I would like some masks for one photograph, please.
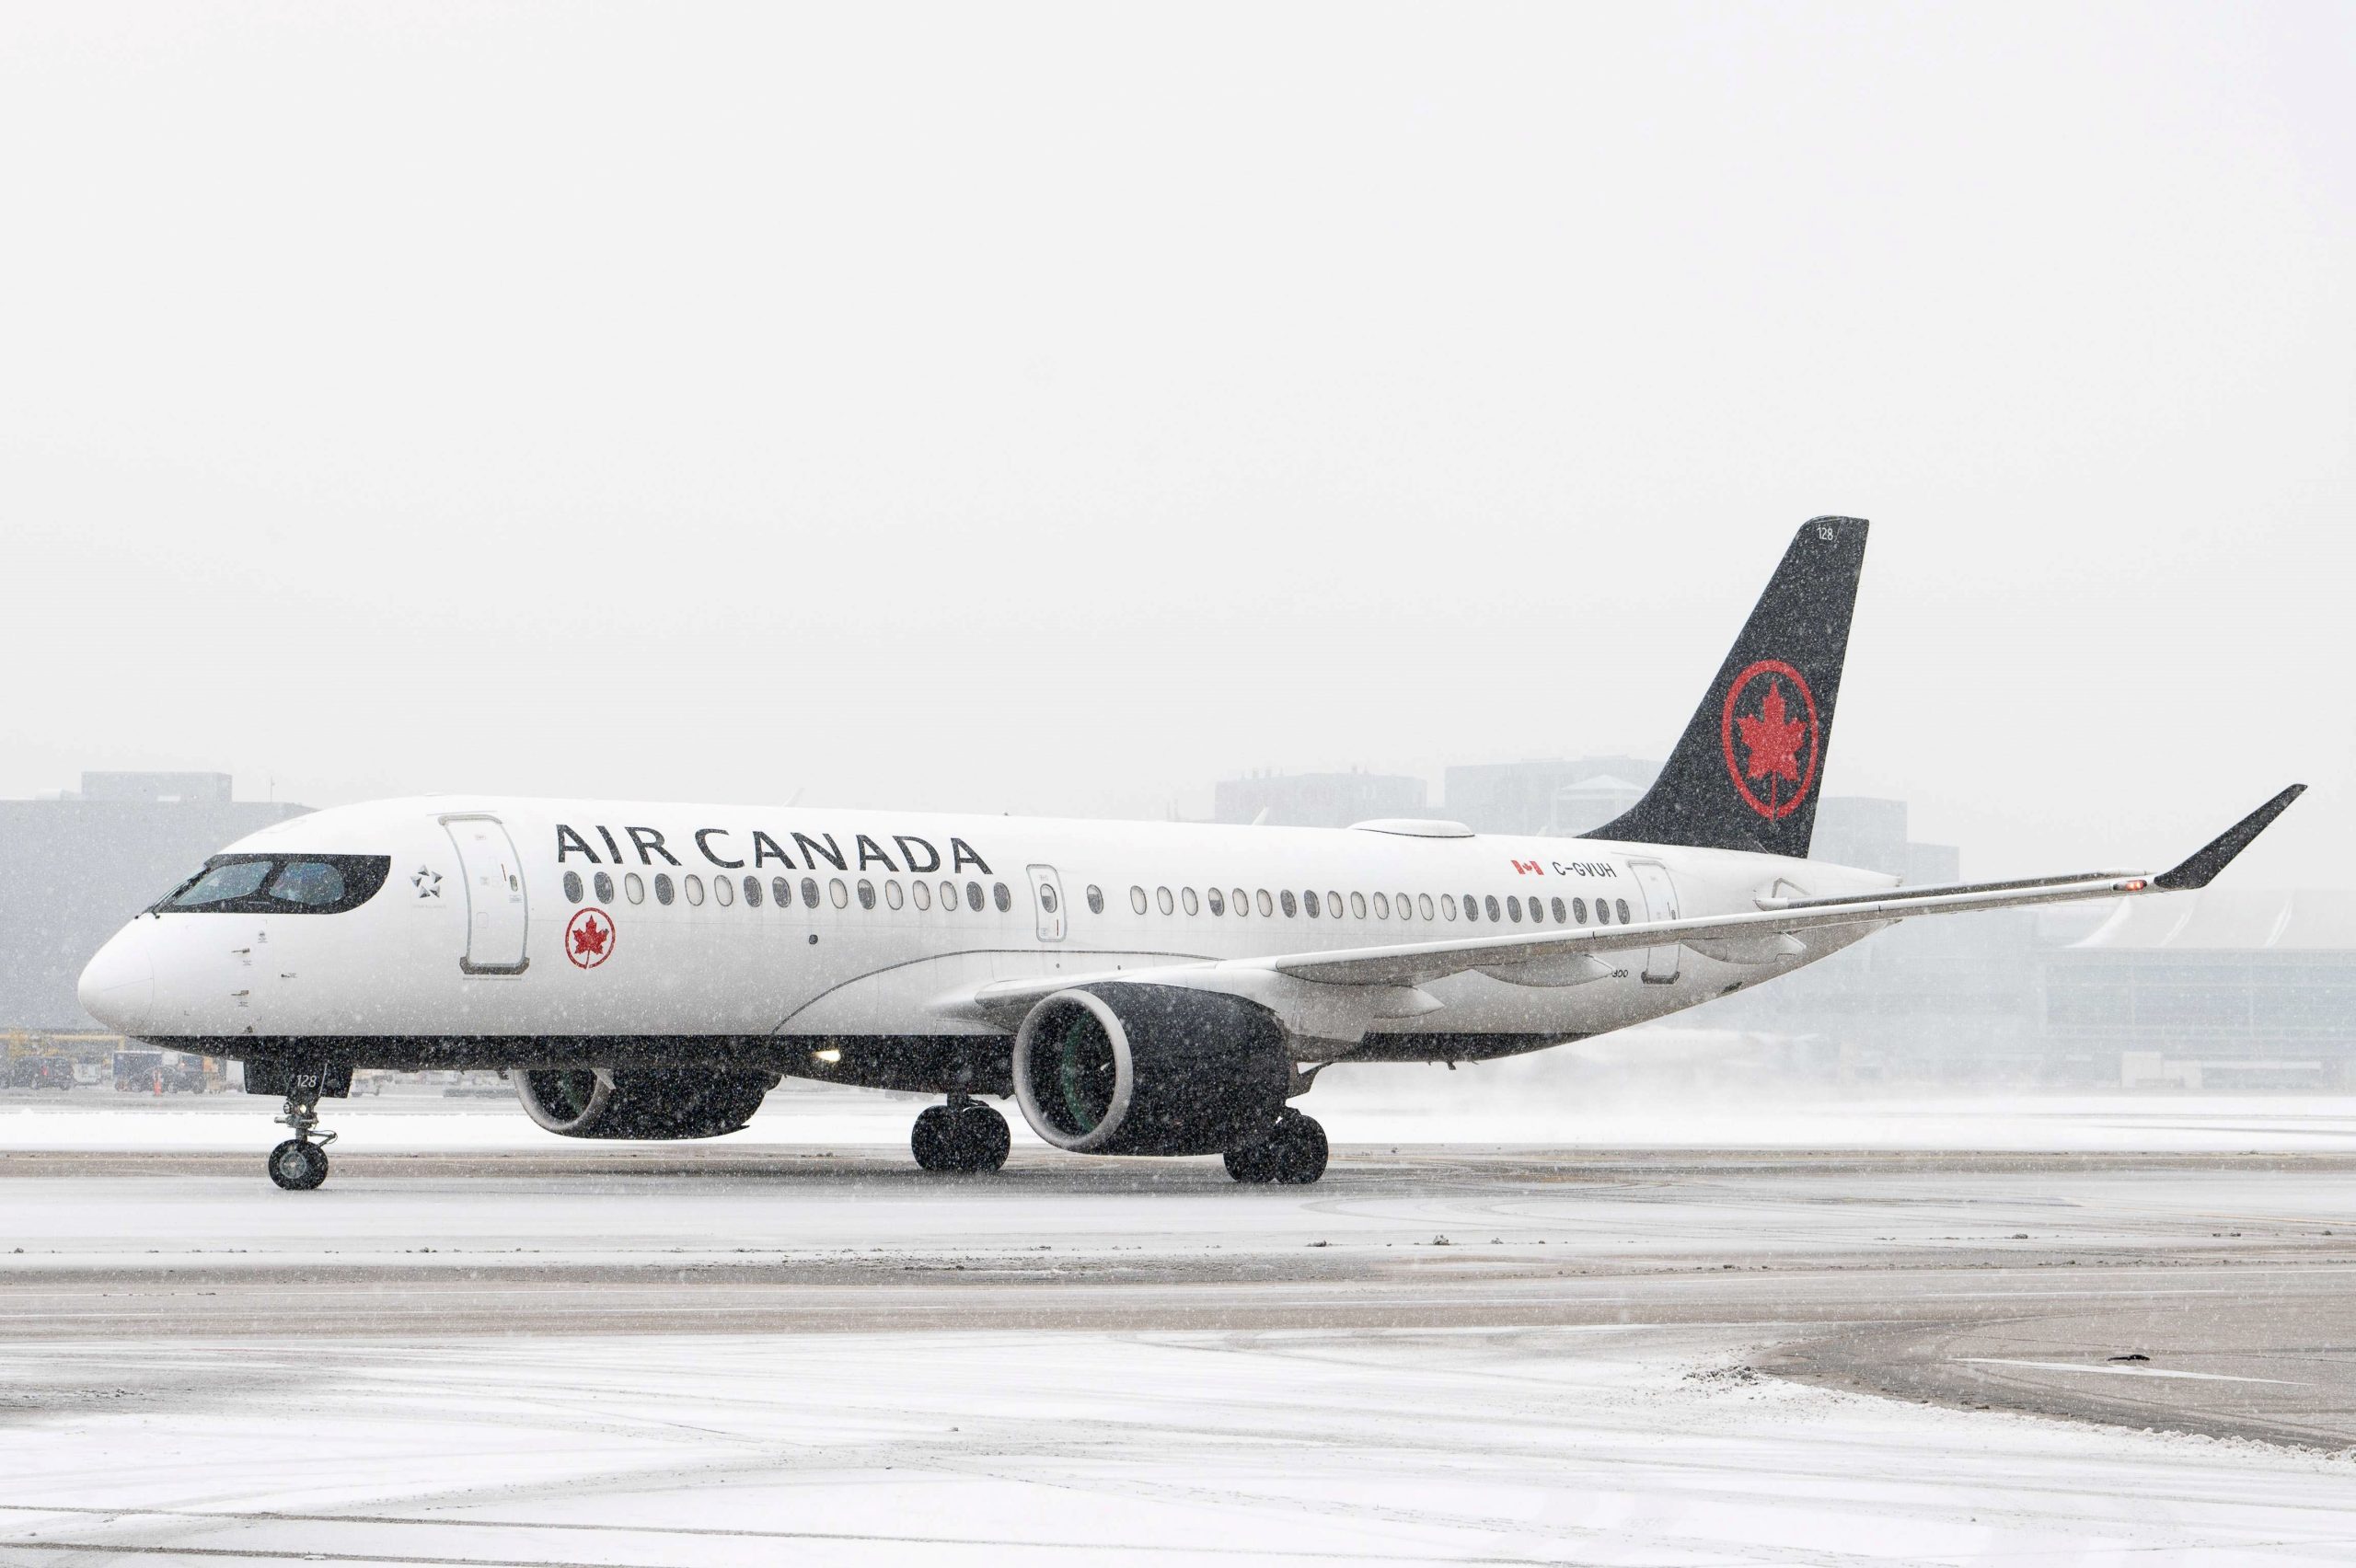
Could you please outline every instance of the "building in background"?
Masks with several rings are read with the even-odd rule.
[[[1598,756],[1571,759],[1534,759],[1510,763],[1448,767],[1445,772],[1444,814],[1481,833],[1526,834],[1574,836],[1602,825],[1639,798],[1658,774],[1660,763],[1626,756]]]
[[[2196,1090],[2356,1088],[2356,893],[2339,890],[2270,892],[2214,887],[2163,899],[2122,903],[2097,930],[2043,957],[2044,1026],[2056,1075],[2090,1084]]]
[[[1215,786],[1213,820],[1219,823],[1313,827],[1345,827],[1354,823],[1374,819],[1431,816],[1426,802],[1426,786],[1421,778],[1348,771],[1336,773],[1265,774],[1221,781]]]
[[[307,812],[305,806],[234,801],[227,774],[85,773],[81,789],[55,799],[0,801],[0,1029],[70,1032],[98,1030],[75,1000],[75,981],[91,954],[130,917],[151,905],[225,845],[278,821]]]

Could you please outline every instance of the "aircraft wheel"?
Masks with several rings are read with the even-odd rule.
[[[323,1147],[305,1140],[288,1139],[276,1146],[266,1163],[272,1181],[283,1189],[292,1191],[310,1191],[321,1186],[329,1172],[329,1157]]]
[[[934,1171],[956,1169],[956,1146],[950,1107],[936,1104],[924,1110],[917,1119],[911,1133],[911,1151],[920,1169]]]
[[[1279,1117],[1277,1127],[1265,1147],[1274,1150],[1275,1180],[1283,1184],[1310,1184],[1321,1180],[1328,1163],[1329,1143],[1322,1125],[1312,1118],[1288,1109]]]
[[[976,1102],[970,1102],[955,1113],[954,1127],[960,1153],[964,1157],[959,1168],[976,1173],[992,1173],[1002,1168],[1011,1151],[1011,1129],[1004,1116],[995,1109]]]
[[[1243,1184],[1261,1184],[1277,1180],[1278,1148],[1272,1136],[1260,1143],[1227,1151],[1223,1157],[1223,1163],[1231,1179]]]

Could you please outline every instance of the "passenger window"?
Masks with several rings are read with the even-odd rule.
[[[1283,890],[1280,894],[1280,902],[1283,914],[1287,918],[1297,917],[1299,911],[1299,905],[1295,895],[1290,890]]]
[[[1586,904],[1583,898],[1575,897],[1571,901],[1572,917],[1575,923],[1581,926],[1588,924],[1588,912]]]
[[[1256,897],[1256,905],[1261,917],[1269,917],[1273,916],[1275,906],[1270,893],[1264,888],[1257,891]]]
[[[1329,918],[1339,919],[1343,917],[1344,906],[1342,894],[1338,891],[1328,890],[1326,896],[1326,904]]]
[[[840,878],[829,879],[828,893],[830,901],[837,909],[847,909],[849,903],[849,892],[846,882]]]
[[[1090,884],[1086,887],[1085,895],[1087,906],[1091,914],[1101,915],[1103,911],[1104,904],[1103,895],[1100,887],[1094,884]]]
[[[722,906],[731,906],[734,900],[733,885],[728,878],[722,876],[712,879],[712,893],[715,902]]]
[[[1133,885],[1130,892],[1130,900],[1134,912],[1140,916],[1147,914],[1149,906],[1148,896],[1141,886]]]
[[[814,909],[819,905],[820,898],[819,885],[814,878],[805,878],[802,880],[801,888],[803,903],[807,907]]]
[[[759,877],[747,874],[743,880],[744,898],[748,908],[759,908],[763,902],[763,888]]]
[[[1551,899],[1551,908],[1553,923],[1558,926],[1566,924],[1566,912],[1564,900],[1558,896]]]
[[[1011,891],[1006,883],[1001,882],[992,884],[992,900],[999,912],[1006,913],[1011,911],[1012,902]]]
[[[1615,904],[1615,914],[1619,922],[1624,924],[1632,922],[1628,903],[1623,899],[1616,899]]]
[[[1042,882],[1037,889],[1037,894],[1042,909],[1048,914],[1056,913],[1060,904],[1053,885]]]
[[[642,878],[636,872],[626,873],[623,882],[623,889],[628,901],[634,905],[642,904],[645,896],[645,887]]]
[[[1480,906],[1478,894],[1467,894],[1462,897],[1462,906],[1464,918],[1469,921],[1477,921],[1480,917]]]
[[[1397,919],[1406,920],[1412,917],[1414,911],[1414,902],[1410,894],[1402,892],[1394,898]],[[1427,897],[1423,917],[1428,919],[1430,916]]]
[[[684,892],[688,905],[692,906],[700,906],[704,901],[704,886],[699,875],[689,874],[683,878]]]
[[[584,895],[583,882],[578,872],[567,870],[562,880],[564,894],[569,903],[581,903]],[[251,868],[257,874],[251,879],[255,884],[259,884],[261,872],[266,871],[269,867],[265,861]],[[188,902],[187,896],[183,895],[178,902]],[[246,868],[223,868],[226,870],[241,870]],[[191,894],[199,889],[191,889]]]
[[[1207,890],[1206,896],[1209,912],[1214,917],[1224,916],[1225,906],[1223,895],[1220,889],[1214,887]]]
[[[940,903],[941,910],[945,913],[954,913],[958,904],[958,894],[954,882],[943,880],[940,884]]]
[[[1391,917],[1388,896],[1384,893],[1378,891],[1372,897],[1372,909],[1375,919],[1387,919]]]
[[[931,904],[930,885],[919,880],[912,882],[910,892],[915,907],[920,911],[930,910]]]
[[[1156,903],[1161,914],[1166,917],[1173,914],[1174,905],[1172,891],[1166,886],[1161,886],[1156,890]]]
[[[1459,917],[1456,901],[1453,895],[1443,894],[1438,900],[1442,917],[1449,921],[1453,921]],[[1428,905],[1428,895],[1426,895],[1426,907]],[[1428,917],[1428,908],[1426,917]]]
[[[1487,895],[1484,902],[1486,917],[1493,923],[1501,919],[1501,912],[1496,895]]]
[[[863,910],[872,911],[877,905],[877,895],[875,888],[872,881],[862,878],[857,882],[857,893],[860,905]]]
[[[896,881],[887,879],[883,885],[885,901],[890,909],[898,910],[904,906],[904,897],[901,886]]]
[[[1522,919],[1521,903],[1518,895],[1508,895],[1506,901],[1507,917],[1512,923],[1520,923]]]
[[[1354,918],[1361,920],[1367,919],[1368,910],[1366,896],[1361,893],[1353,891],[1350,896],[1351,914]],[[1377,899],[1380,899],[1380,894],[1377,894]]]
[[[1199,903],[1195,891],[1190,886],[1180,889],[1181,904],[1184,913],[1190,917],[1196,916],[1199,912]]]
[[[974,912],[978,913],[984,909],[984,894],[980,884],[976,882],[969,881],[966,886],[966,898],[969,908]]]
[[[615,899],[615,884],[609,872],[600,870],[593,877],[593,884],[598,903],[610,905]]]
[[[1230,902],[1234,912],[1239,917],[1248,916],[1251,910],[1252,902],[1245,889],[1238,888],[1232,890]],[[1262,912],[1265,913],[1265,907]]]
[[[1595,903],[1595,910],[1598,925],[1607,925],[1611,924],[1611,912],[1608,901],[1600,897]]]
[[[781,909],[791,909],[793,900],[793,890],[791,882],[786,877],[779,876],[772,879],[770,886],[771,898],[774,905]]]
[[[1305,890],[1302,895],[1303,906],[1308,917],[1314,918],[1320,915],[1320,904],[1318,894],[1312,890]],[[1288,915],[1292,913],[1289,905],[1287,910]]]
[[[657,873],[653,882],[655,896],[659,905],[668,906],[674,902],[675,893],[673,880],[665,873]]]

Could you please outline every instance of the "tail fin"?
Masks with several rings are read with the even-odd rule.
[[[1868,528],[1862,518],[1814,518],[1801,527],[1661,773],[1646,795],[1623,815],[1584,836],[1600,839],[1755,850],[1800,859],[1808,851]]]

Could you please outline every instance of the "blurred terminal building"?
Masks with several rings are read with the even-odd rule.
[[[310,808],[299,805],[236,801],[227,773],[85,772],[79,789],[32,801],[0,801],[0,861],[9,871],[0,882],[0,1087],[37,1087],[39,1065],[78,1063],[83,1083],[117,1078],[121,1043],[82,1012],[75,997],[76,980],[88,957],[130,917],[151,905],[226,843]],[[133,1053],[135,1070],[168,1072],[170,1066]]]
[[[1901,924],[1774,984],[1692,1010],[1678,1021],[1775,1042],[1769,1071],[1839,1081],[2209,1089],[2356,1089],[2356,893],[2245,891],[2227,885],[2168,899],[2036,911],[2002,911]],[[1218,822],[1339,827],[1371,817],[1446,817],[1484,833],[1576,836],[1605,824],[1633,804],[1657,775],[1659,764],[1623,755],[1447,767],[1442,802],[1430,801],[1423,778],[1360,772],[1254,776],[1217,785],[1213,814]],[[1885,871],[1916,886],[1961,879],[1958,847],[1912,840],[1904,801],[1827,796],[1819,807],[1813,858]]]
[[[2008,911],[1900,925],[1781,981],[1682,1014],[1680,1022],[1775,1042],[1766,1069],[1785,1077],[1840,1080],[2206,1089],[2356,1088],[2356,892],[2247,892],[2227,885],[2174,898],[2043,912]],[[308,807],[234,800],[226,773],[88,773],[76,791],[0,804],[0,1089],[37,1078],[36,1064],[75,1061],[85,1083],[121,1074],[123,1043],[80,1012],[75,985],[86,959],[128,917],[150,905],[223,845]],[[1630,805],[1657,775],[1658,764],[1622,755],[1448,767],[1443,805],[1420,778],[1360,772],[1257,776],[1218,783],[1214,797],[1217,821],[1330,827],[1375,817],[1447,816],[1484,832],[1570,836],[1599,827]],[[1911,839],[1904,801],[1828,796],[1820,804],[1814,847],[1818,859],[1884,870],[1916,885],[1958,879],[1958,849]]]

